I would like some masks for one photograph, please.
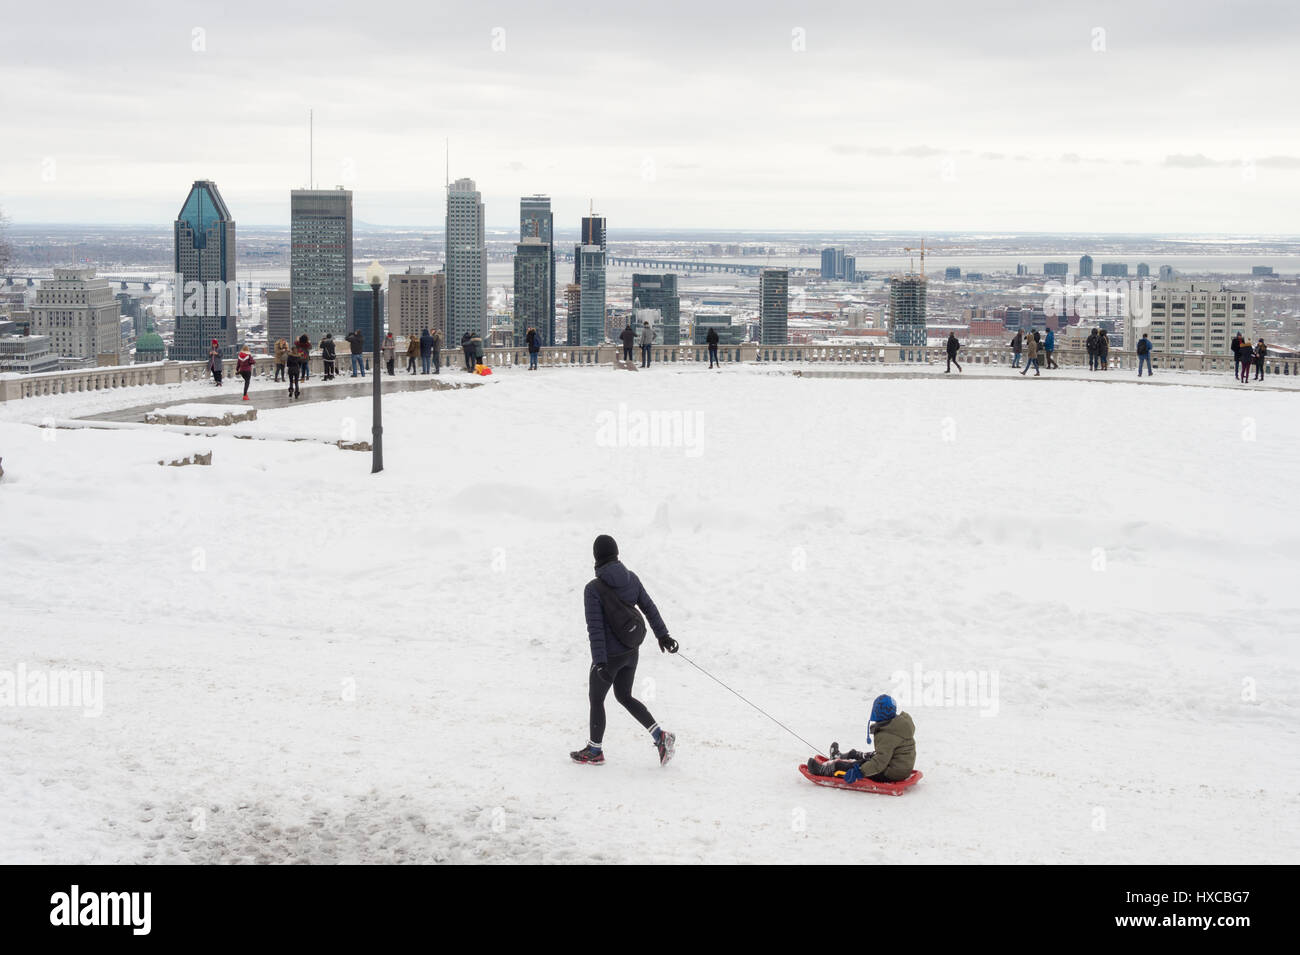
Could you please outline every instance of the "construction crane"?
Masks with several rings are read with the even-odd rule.
[[[925,275],[924,271],[925,245],[924,237],[919,248],[909,247],[905,247],[903,251],[912,252],[919,252],[920,260],[920,274],[923,279]]]

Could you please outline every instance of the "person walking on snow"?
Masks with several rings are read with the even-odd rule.
[[[1147,334],[1144,333],[1141,339],[1137,342],[1136,349],[1138,360],[1138,377],[1142,377],[1142,372],[1144,363],[1147,370],[1148,377],[1152,376],[1151,363],[1151,343]]]
[[[1059,368],[1054,359],[1055,343],[1054,330],[1047,329],[1044,350],[1046,358],[1046,368],[1051,369],[1055,369]]]
[[[248,391],[255,361],[246,345],[238,352],[236,368],[237,372],[244,380],[242,401],[249,401]]]
[[[638,646],[629,646],[615,633],[614,624],[628,622],[635,620],[643,627],[637,608],[644,612],[663,652],[676,653],[679,645],[670,636],[657,608],[636,576],[619,561],[617,544],[611,536],[601,535],[594,540],[595,578],[585,586],[583,597],[592,664],[589,671],[590,735],[586,747],[569,754],[576,763],[600,764],[604,762],[602,744],[606,721],[604,702],[611,687],[618,702],[649,731],[658,752],[661,765],[666,764],[674,755],[675,735],[663,730],[644,705],[631,694],[639,655]]]
[[[223,361],[219,344],[218,339],[212,339],[208,358],[207,367],[213,376],[216,386],[221,387],[223,374]]]
[[[1023,377],[1032,366],[1035,371],[1036,376],[1040,375],[1037,358],[1038,352],[1038,343],[1036,338],[1032,334],[1024,339],[1024,346],[1026,359],[1024,368],[1021,373]]]
[[[834,776],[842,773],[846,784],[865,778],[877,782],[899,782],[909,777],[913,771],[916,758],[914,721],[908,713],[898,711],[896,702],[889,695],[881,695],[874,699],[868,726],[867,742],[871,744],[873,730],[875,734],[875,752],[861,752],[854,750],[841,754],[837,743],[832,742],[828,761],[822,762],[811,756],[807,765],[812,774],[820,776]]]
[[[630,324],[623,329],[620,334],[620,338],[623,348],[623,360],[629,362],[633,360],[633,347],[636,337],[636,333]]]
[[[718,359],[718,353],[719,337],[717,333],[716,328],[710,327],[706,336],[706,343],[708,347],[709,361],[709,368],[720,367],[720,363]]]
[[[654,332],[648,320],[644,322],[640,338],[640,342],[642,357],[642,362],[641,367],[649,367],[651,359],[651,347],[654,342]]]
[[[947,362],[947,366],[944,373],[950,373],[951,366],[955,364],[959,373],[963,371],[957,360],[957,356],[960,346],[959,340],[956,338],[955,333],[951,332],[946,342]]]

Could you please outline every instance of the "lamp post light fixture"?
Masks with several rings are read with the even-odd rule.
[[[382,444],[381,389],[381,321],[379,306],[380,289],[386,278],[386,272],[376,259],[366,268],[365,278],[372,291],[372,360],[373,402],[372,433],[372,473],[383,471]]]

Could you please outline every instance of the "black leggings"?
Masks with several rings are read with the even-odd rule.
[[[239,373],[244,380],[243,393],[244,397],[247,397],[249,387],[251,379],[252,371],[241,371]]]
[[[604,701],[612,685],[616,700],[648,730],[656,723],[645,705],[631,695],[639,655],[637,650],[609,658],[605,670],[614,682],[608,683],[600,677],[593,665],[589,675],[590,727],[590,741],[598,744],[602,742],[606,724]]]

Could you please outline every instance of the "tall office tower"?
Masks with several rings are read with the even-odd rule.
[[[341,340],[353,326],[353,207],[351,191],[339,188],[332,190],[291,190],[291,269],[290,274],[292,330],[295,337],[307,334],[314,348],[327,331]]]
[[[426,273],[423,268],[408,268],[405,273],[393,273],[389,275],[387,300],[388,314],[388,329],[395,337],[418,338],[424,330],[442,330],[444,286],[442,273]]]
[[[542,334],[542,343],[547,346],[555,344],[556,327],[556,268],[553,217],[549,196],[535,196],[521,198],[520,217],[520,242],[535,238],[549,247],[549,262],[547,284],[547,299],[549,305],[546,317],[535,325]]]
[[[924,276],[911,273],[893,277],[890,282],[889,306],[890,312],[890,340],[900,345],[921,346],[927,345],[926,318],[926,304],[927,282]]]
[[[681,345],[680,298],[678,293],[677,276],[673,274],[639,274],[633,273],[632,299],[633,309],[653,309],[659,312],[658,326],[660,330],[659,343],[667,345]]]
[[[1126,263],[1103,263],[1101,266],[1101,277],[1127,277],[1128,273],[1128,267]]]
[[[1136,277],[1140,278],[1149,277],[1150,275],[1150,266],[1145,263],[1138,263],[1136,270]]]
[[[287,288],[266,290],[266,319],[268,351],[273,353],[275,343],[281,339],[291,343],[294,338],[292,328],[291,305],[291,290]]]
[[[552,314],[554,304],[552,263],[553,251],[549,244],[534,236],[527,236],[517,244],[514,262],[514,345],[523,346],[528,328],[536,328],[541,335],[543,345],[551,345],[553,336],[547,336],[545,328],[553,328],[554,320]]]
[[[488,336],[486,282],[487,260],[485,238],[484,204],[473,180],[462,177],[448,187],[446,222],[446,279],[445,344],[449,347],[458,347],[465,332],[482,335],[486,342]]]
[[[1085,254],[1079,258],[1078,273],[1078,277],[1083,278],[1092,277],[1093,273],[1093,260],[1091,256]]]
[[[1239,332],[1249,341],[1254,337],[1252,293],[1213,285],[1175,282],[1157,285],[1151,290],[1149,316],[1137,315],[1132,295],[1128,296],[1128,307],[1124,316],[1126,343],[1130,349],[1143,333],[1148,333],[1155,349],[1161,352],[1196,352],[1219,356],[1230,354],[1232,341]]]
[[[789,274],[788,269],[774,268],[765,268],[760,270],[759,283],[760,327],[760,342],[766,345],[784,345],[788,343],[788,296]]]
[[[856,265],[856,256],[844,255],[842,262],[843,267],[842,274],[842,278],[848,282],[857,282]]]
[[[593,214],[589,216],[582,217],[581,234],[581,245],[597,245],[602,252],[607,252],[607,222],[606,217]]]
[[[580,314],[578,332],[578,343],[583,346],[601,345],[605,338],[606,281],[605,252],[598,244],[581,245],[579,252],[580,300]]]
[[[82,360],[100,366],[119,365],[122,352],[119,308],[111,283],[106,279],[95,277],[95,270],[88,268],[55,268],[53,278],[41,282],[30,310],[32,334],[49,337],[51,350],[58,355]]]
[[[352,288],[353,310],[353,324],[348,331],[361,330],[363,337],[363,351],[367,354],[372,354],[374,293],[370,285],[363,283],[354,283]],[[384,336],[384,315],[385,303],[383,286],[379,290],[378,303],[380,326],[380,341]],[[346,344],[340,347],[346,349]]]
[[[581,308],[581,285],[574,283],[566,285],[565,291],[566,311],[567,315],[566,322],[566,344],[572,346],[578,345],[580,338],[579,332]]]
[[[836,278],[836,249],[832,248],[824,248],[821,253],[821,278],[825,280],[832,280]]]
[[[183,361],[203,360],[208,356],[212,339],[217,339],[224,356],[233,358],[237,337],[236,226],[214,182],[201,180],[194,182],[174,226],[174,271],[180,286],[175,297],[175,327],[171,354],[173,359]]]

